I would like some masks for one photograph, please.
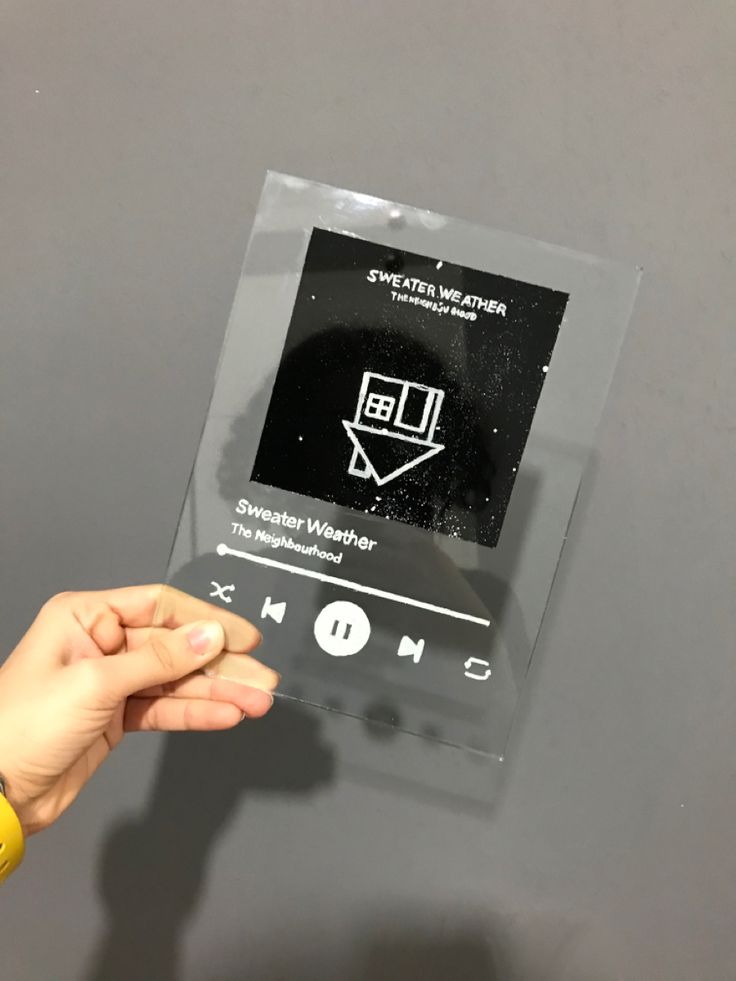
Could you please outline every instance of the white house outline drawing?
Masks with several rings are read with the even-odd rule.
[[[434,436],[445,394],[443,390],[422,384],[369,371],[364,371],[355,414],[353,421],[343,420],[343,425],[353,445],[353,451],[348,467],[348,474],[366,479],[372,477],[380,487],[445,449],[445,446],[434,442]],[[412,444],[420,451],[417,456],[386,475],[379,475],[360,442],[360,433],[379,434],[388,438]],[[425,392],[425,397],[421,421],[417,426],[404,421],[404,414],[410,391]],[[372,381],[386,382],[389,386],[400,386],[400,393],[396,396],[369,391]],[[394,427],[388,429],[388,421]],[[372,424],[365,424],[367,418]]]

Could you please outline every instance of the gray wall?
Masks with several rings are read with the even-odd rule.
[[[45,597],[59,590],[151,580],[162,576],[264,170],[269,166],[645,265],[645,277],[502,777],[459,757],[396,739],[380,744],[359,725],[316,712],[282,708],[265,721],[219,737],[130,738],[59,826],[32,842],[24,869],[3,889],[0,934],[3,979],[395,979],[730,979],[736,976],[736,739],[733,582],[733,311],[736,306],[733,204],[736,17],[730,2],[405,2],[70,1],[3,0],[0,69],[0,431],[2,548],[0,642],[10,650]]]

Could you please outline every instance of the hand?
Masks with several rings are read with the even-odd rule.
[[[81,789],[127,731],[228,729],[246,717],[257,718],[267,713],[279,675],[247,655],[261,642],[258,630],[240,617],[164,586],[141,586],[97,592],[62,594],[50,600],[0,670],[0,773],[5,778],[7,796],[28,835],[49,826],[74,801]],[[231,666],[228,674],[243,683],[207,677],[200,671],[219,655]]]

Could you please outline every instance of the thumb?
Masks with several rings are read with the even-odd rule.
[[[108,693],[118,701],[139,691],[157,685],[178,680],[195,671],[199,670],[223,650],[225,643],[225,634],[222,626],[217,620],[197,622],[180,627],[176,630],[152,633],[151,638],[139,648],[131,652],[105,657],[102,663]]]

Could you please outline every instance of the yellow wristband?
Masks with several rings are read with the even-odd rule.
[[[7,799],[0,792],[0,883],[4,882],[20,864],[24,855],[25,848],[23,831],[19,819]]]

